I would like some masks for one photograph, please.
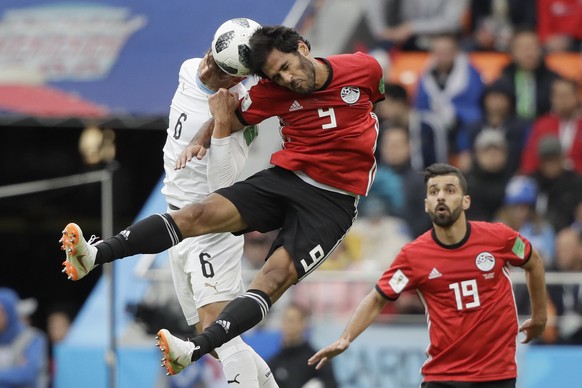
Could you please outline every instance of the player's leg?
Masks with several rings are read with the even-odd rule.
[[[198,360],[201,356],[222,345],[253,327],[263,320],[270,308],[272,303],[278,299],[287,289],[297,281],[297,272],[290,256],[284,248],[280,247],[268,259],[251,284],[248,291],[227,304],[218,316],[217,320],[191,341],[197,346],[192,355],[192,361]]]
[[[215,322],[192,340],[197,346],[192,356],[193,362],[206,353],[258,324],[268,312],[272,303],[276,301],[289,287],[317,268],[329,255],[341,241],[351,226],[355,217],[358,198],[314,187],[300,179],[292,172],[280,169],[273,169],[270,174],[272,179],[265,179],[260,182],[274,192],[276,200],[285,211],[282,228],[273,245],[268,259],[251,284],[248,291],[228,304],[220,314]],[[231,201],[237,207],[250,228],[257,228],[264,219],[255,220],[261,212],[255,205],[230,197]]]
[[[270,388],[276,388],[278,387],[267,363],[239,336],[237,336],[214,350],[222,364],[227,381],[238,382],[241,388],[251,387]],[[204,329],[214,323],[220,313],[224,308],[228,302],[217,302],[202,307],[198,309],[201,319],[201,323]]]
[[[184,241],[168,250],[169,261],[169,265],[172,277],[172,281],[177,298],[188,325],[195,326],[200,333],[203,329],[190,283],[190,274],[185,271],[185,264],[188,256],[183,253],[191,248],[192,240],[184,240]],[[162,361],[162,365],[166,368],[167,374],[172,375],[179,373],[190,364],[190,359],[188,356],[192,350],[193,346],[191,342],[182,340],[170,334],[168,330],[158,331],[158,345],[164,354]]]
[[[229,233],[220,233],[186,239],[169,250],[171,268],[174,286],[184,313],[189,324],[197,323],[188,318],[194,314],[198,315],[200,321],[196,326],[199,332],[214,322],[226,304],[244,292],[240,259],[245,241],[242,236],[235,236]],[[261,383],[272,374],[264,361],[260,365],[256,361],[256,354],[239,336],[216,349],[216,357],[220,359],[227,380],[239,382],[243,387],[270,387]],[[168,371],[177,369],[169,361],[172,348],[164,346],[165,364],[169,366]],[[173,357],[182,358],[175,351]],[[178,344],[178,338],[173,342]]]
[[[259,382],[259,386],[262,388],[278,388],[278,385],[271,370],[271,369],[264,359],[252,348],[249,346],[251,352],[257,369]]]
[[[225,376],[228,382],[238,383],[238,386],[251,388],[260,387],[258,370],[253,357],[252,349],[238,336],[215,349],[215,350],[222,365]],[[215,322],[219,314],[228,302],[218,302],[209,304],[199,308],[199,313],[202,319],[201,322],[204,329]]]
[[[61,238],[62,248],[66,253],[65,270],[71,280],[77,280],[83,277],[97,265],[141,253],[159,253],[179,243],[183,238],[216,232],[228,232],[244,229],[246,225],[235,206],[226,198],[217,194],[211,194],[199,203],[194,203],[169,214],[154,214],[130,226],[115,236],[102,241],[95,245],[88,243],[84,238],[80,227],[75,224],[69,224],[65,229]]]

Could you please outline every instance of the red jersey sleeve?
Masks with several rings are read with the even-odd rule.
[[[501,234],[506,242],[505,245],[506,260],[513,266],[522,266],[530,259],[532,252],[532,246],[530,242],[518,232],[501,223],[497,223],[498,227],[500,230]]]
[[[280,112],[277,110],[280,93],[281,94],[280,90],[271,83],[263,79],[262,78],[259,82],[250,88],[243,98],[240,99],[236,114],[241,123],[248,126],[257,124],[270,117],[278,115]]]
[[[375,58],[367,54],[357,52],[354,56],[361,56],[363,62],[367,62],[362,65],[367,69],[366,73],[368,77],[370,96],[370,102],[375,103],[385,99],[385,88],[383,74],[383,69]]]
[[[378,292],[387,299],[391,300],[395,300],[405,291],[416,288],[415,279],[412,268],[406,254],[405,250],[401,250],[389,268],[385,271],[375,287]]]

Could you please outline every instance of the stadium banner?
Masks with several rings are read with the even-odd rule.
[[[0,117],[11,115],[42,117],[86,117],[167,116],[168,106],[177,85],[177,75],[182,62],[191,57],[203,55],[209,48],[215,29],[226,20],[235,17],[247,17],[264,24],[281,24],[295,0],[279,0],[275,2],[256,0],[237,1],[217,0],[211,2],[185,0],[159,1],[107,0],[78,0],[74,2],[47,0],[2,0],[0,4]]]
[[[426,325],[392,325],[374,324],[365,331],[352,343],[347,351],[333,360],[334,372],[341,388],[367,388],[372,387],[395,388],[419,388],[421,380],[420,368],[426,359],[425,352],[429,343]],[[340,336],[344,329],[344,325],[328,323],[326,324],[313,324],[311,339],[315,347],[319,348],[330,344]]]
[[[425,352],[429,342],[426,324],[373,324],[356,339],[345,353],[333,359],[334,372],[339,384],[343,388],[366,388],[371,387],[394,388],[419,388],[421,380],[420,369],[426,358]],[[582,363],[582,346],[571,346],[525,345],[518,342],[524,337],[520,333],[517,338],[518,388],[576,387],[580,386],[580,376],[579,367]],[[345,326],[337,323],[313,322],[311,340],[316,348],[321,348],[333,342],[341,335]]]

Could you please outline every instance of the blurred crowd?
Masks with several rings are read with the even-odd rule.
[[[466,175],[472,201],[468,219],[503,222],[527,237],[543,256],[547,272],[582,272],[582,105],[580,81],[582,76],[582,2],[575,0],[365,0],[364,5],[367,24],[374,38],[366,48],[390,67],[391,59],[408,52],[425,52],[427,59],[414,84],[401,84],[386,77],[385,100],[375,107],[381,124],[377,151],[378,171],[368,197],[361,199],[358,218],[343,242],[320,268],[330,270],[368,271],[379,276],[389,265],[401,247],[430,228],[430,219],[424,212],[425,191],[422,170],[433,162],[448,162],[460,168]],[[551,317],[544,343],[582,343],[582,282],[578,284],[548,285]],[[357,303],[370,289],[370,282],[306,282],[296,287],[293,296],[297,301],[309,304],[314,314],[349,314]],[[506,53],[509,59],[494,79],[488,80],[472,62],[470,54],[476,51]],[[560,52],[577,52],[579,56],[577,79],[554,70],[547,63],[547,55]],[[261,263],[272,235],[247,235],[247,265],[254,267]],[[403,295],[384,315],[424,313],[423,308],[415,295]],[[524,290],[517,284],[516,293],[520,314],[526,314],[529,307],[519,299]]]
[[[0,288],[0,387],[20,387],[47,388],[52,386],[55,362],[54,355],[54,346],[64,339],[70,327],[74,314],[72,306],[67,303],[56,304],[50,308],[47,317],[46,330],[41,330],[32,322],[32,316],[39,305],[34,298],[21,299],[17,292],[9,288]]]

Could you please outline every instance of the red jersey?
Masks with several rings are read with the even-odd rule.
[[[283,149],[273,154],[270,163],[289,170],[303,172],[316,181],[339,189],[361,195],[366,195],[375,175],[376,165],[374,154],[378,132],[378,119],[372,111],[373,103],[384,99],[383,69],[373,57],[362,53],[331,56],[325,59],[317,59],[328,64],[330,71],[329,76],[323,87],[309,94],[296,93],[267,79],[263,79],[249,90],[248,94],[242,99],[237,110],[238,119],[245,125],[257,124],[269,117],[278,116],[281,124],[281,135],[283,139]]]
[[[466,236],[460,243],[447,247],[438,241],[433,231],[427,232],[403,248],[395,260],[376,285],[376,290],[388,299],[395,301],[403,291],[415,289],[424,305],[428,323],[430,343],[427,353],[428,358],[421,370],[425,381],[490,381],[517,378],[516,353],[516,337],[518,333],[517,311],[507,265],[521,266],[529,260],[532,251],[531,244],[520,234],[501,223],[469,222]]]

